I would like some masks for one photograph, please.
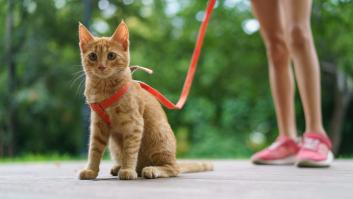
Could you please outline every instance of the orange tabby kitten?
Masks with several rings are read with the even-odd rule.
[[[147,178],[169,177],[176,176],[181,172],[195,172],[212,170],[212,164],[208,163],[188,163],[178,164],[176,161],[176,141],[172,130],[168,122],[166,115],[158,101],[149,93],[140,87],[140,85],[132,79],[131,70],[128,66],[130,61],[129,54],[129,35],[127,25],[122,21],[111,37],[94,37],[81,23],[79,26],[79,33],[82,64],[86,75],[85,89],[84,94],[88,104],[93,103],[100,102],[110,97],[119,89],[128,83],[132,84],[128,91],[117,101],[105,110],[109,117],[111,122],[110,128],[96,112],[92,111],[90,129],[91,132],[87,167],[79,173],[79,179],[95,179],[98,174],[100,161],[108,141],[112,159],[116,161],[116,165],[111,170],[111,174],[123,180],[129,180],[136,179],[138,175]]]

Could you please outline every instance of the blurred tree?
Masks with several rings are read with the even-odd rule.
[[[321,56],[321,64],[324,72],[331,77],[333,84],[333,89],[329,96],[323,96],[332,98],[333,103],[328,130],[331,136],[333,144],[333,151],[337,154],[340,148],[343,134],[344,124],[348,107],[352,100],[353,94],[353,58],[350,56],[353,44],[353,41],[351,33],[353,30],[352,22],[353,10],[349,8],[352,7],[352,1],[322,1],[317,1],[313,10],[313,19],[316,26],[315,27],[318,33],[316,36],[319,48],[319,52]]]
[[[83,92],[84,76],[80,62],[77,28],[78,21],[82,21],[97,36],[110,36],[122,18],[128,23],[131,39],[131,63],[151,67],[155,73],[151,76],[141,73],[134,74],[134,78],[147,82],[175,101],[179,96],[193,49],[199,26],[203,18],[206,1],[125,0],[121,1],[105,0],[86,0],[78,1],[60,0],[38,1],[31,0],[19,1],[0,1],[0,31],[0,37],[5,39],[0,44],[0,52],[3,56],[0,71],[0,99],[0,119],[0,149],[5,147],[11,131],[15,132],[16,155],[31,153],[53,153],[77,155],[81,153],[87,144],[87,127],[84,121],[88,114],[82,111],[84,104]],[[218,1],[208,28],[194,84],[191,91],[191,95],[184,109],[180,111],[166,111],[179,143],[178,155],[185,157],[247,157],[255,151],[269,144],[277,134],[276,121],[268,83],[266,53],[258,31],[258,24],[250,12],[249,1],[226,0]],[[353,110],[350,82],[353,75],[353,59],[351,54],[353,46],[352,29],[352,0],[314,0],[312,26],[319,55],[324,71],[322,80],[324,118],[339,155],[353,155],[351,141],[353,137]],[[9,99],[15,106],[15,131],[9,128]],[[304,122],[301,105],[297,102],[298,132],[304,131]],[[10,35],[6,26],[9,10],[12,10],[13,28]],[[9,89],[13,86],[11,82],[15,82],[15,89]],[[10,58],[15,66],[11,67]],[[10,52],[6,46],[12,46]],[[11,41],[4,38],[11,36]]]
[[[6,25],[4,41],[5,51],[4,56],[6,66],[7,64],[8,76],[8,91],[7,96],[11,96],[10,93],[14,92],[16,88],[15,80],[16,78],[15,67],[15,63],[13,53],[12,39],[13,29],[14,24],[13,21],[13,17],[14,7],[15,1],[11,0],[8,0],[7,6],[6,19]],[[7,155],[12,156],[14,152],[15,147],[14,138],[16,130],[15,111],[15,105],[10,97],[7,100],[8,106],[7,129],[7,135],[3,136],[3,139],[0,140],[0,155],[3,155],[4,151],[6,146],[7,150]]]

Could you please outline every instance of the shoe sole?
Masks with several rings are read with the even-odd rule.
[[[330,151],[326,160],[321,161],[305,160],[300,160],[296,162],[296,166],[299,167],[329,167],[332,163],[334,159],[334,156],[332,152]]]
[[[296,160],[296,156],[289,156],[289,157],[281,159],[275,160],[252,160],[253,163],[259,165],[291,165],[295,164]]]

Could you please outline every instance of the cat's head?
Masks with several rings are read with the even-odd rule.
[[[79,44],[81,53],[81,57],[83,68],[85,72],[88,77],[93,77],[103,79],[109,78],[118,74],[126,69],[129,65],[129,33],[126,25],[123,20],[116,29],[111,37],[96,37],[91,34],[85,26],[80,23],[79,26]]]

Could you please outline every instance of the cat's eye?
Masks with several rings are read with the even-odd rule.
[[[91,52],[88,56],[91,61],[96,61],[97,59],[97,54],[92,52],[92,54]]]
[[[112,52],[109,52],[107,56],[108,60],[113,60],[117,57],[116,53]]]

